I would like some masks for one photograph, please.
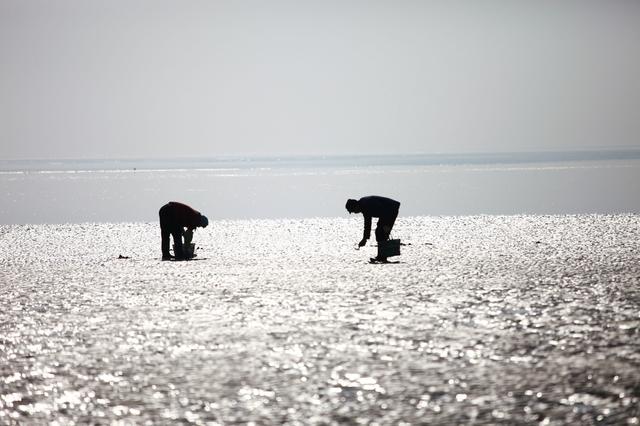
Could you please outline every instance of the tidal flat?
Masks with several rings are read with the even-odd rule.
[[[198,259],[184,262],[160,261],[160,227],[155,223],[93,223],[58,225],[0,225],[0,424],[131,424],[228,424],[252,422],[268,424],[640,424],[640,215],[482,216],[399,217],[393,235],[405,244],[395,264],[371,265],[367,260],[375,254],[375,241],[356,251],[362,228],[362,217],[215,221],[195,233]]]

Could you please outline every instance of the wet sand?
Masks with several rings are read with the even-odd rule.
[[[398,264],[368,265],[375,248],[354,249],[361,235],[362,218],[216,221],[196,234],[198,261],[161,262],[158,223],[146,223],[0,226],[0,424],[47,423],[160,423],[229,424],[240,422],[307,424],[396,424],[401,422],[439,424],[640,424],[640,219],[639,215],[399,217],[394,234],[406,243]]]

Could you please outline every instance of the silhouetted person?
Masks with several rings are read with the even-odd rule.
[[[378,196],[366,196],[358,200],[350,199],[346,202],[346,208],[349,213],[362,213],[364,217],[364,231],[362,240],[358,243],[359,247],[363,247],[366,243],[370,236],[372,217],[379,217],[375,232],[376,240],[378,243],[378,254],[375,260],[384,262],[387,258],[381,254],[381,247],[388,239],[398,214],[400,203],[389,198]]]
[[[371,217],[378,217],[378,222],[376,226],[376,240],[378,243],[378,256],[374,259],[381,262],[386,262],[387,258],[381,254],[382,247],[388,239],[397,217],[400,206],[399,202],[390,198],[382,197],[375,195],[371,195],[367,197],[363,197],[358,200],[348,199],[346,206],[348,213],[361,213],[364,217],[364,232],[362,236],[362,240],[358,243],[358,247],[363,247],[371,235]]]
[[[173,236],[175,260],[185,260],[187,257],[183,249],[182,237],[185,236],[185,245],[190,245],[193,233],[196,227],[206,227],[208,224],[208,219],[203,215],[189,206],[184,204],[172,201],[161,207],[159,213],[162,242],[161,241],[162,256],[162,260],[170,260],[172,257],[169,251],[170,241],[170,235]]]

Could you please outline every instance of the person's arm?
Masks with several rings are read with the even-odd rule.
[[[365,246],[366,242],[370,237],[372,218],[371,216],[367,215],[363,215],[364,217],[364,228],[363,237],[359,244],[360,247]]]

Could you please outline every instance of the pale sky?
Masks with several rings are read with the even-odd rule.
[[[371,1],[111,0],[0,0],[0,158],[91,158],[192,157],[234,155],[441,153],[629,148],[640,147],[640,1],[590,1],[452,1]]]

